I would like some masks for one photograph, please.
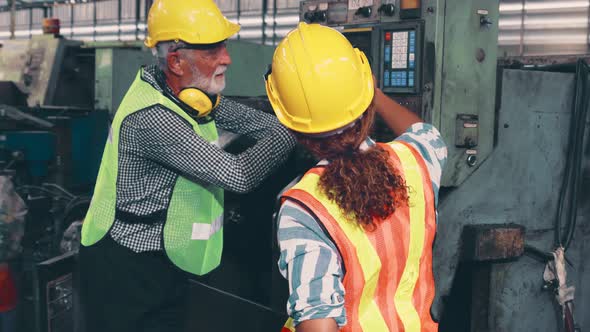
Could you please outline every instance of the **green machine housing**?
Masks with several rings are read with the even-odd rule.
[[[370,0],[348,1],[313,0],[300,2],[300,21],[323,24],[340,30],[354,46],[365,52],[383,91],[419,115],[427,122],[434,124],[441,132],[449,148],[449,158],[442,182],[443,186],[458,186],[477,169],[492,151],[494,134],[497,46],[498,30],[496,22],[499,16],[499,2],[482,0],[466,1],[422,0],[420,8],[409,12],[401,9],[401,0]],[[389,138],[382,130],[383,126],[377,125],[378,138]]]

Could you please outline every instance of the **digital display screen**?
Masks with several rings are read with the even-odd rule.
[[[383,38],[384,61],[383,82],[383,87],[404,88],[414,88],[416,83],[416,62],[417,58],[416,54],[417,42],[416,29],[409,29],[407,30],[385,30]]]

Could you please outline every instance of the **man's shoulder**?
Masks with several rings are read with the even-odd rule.
[[[149,66],[144,66],[140,68],[142,80],[148,83],[154,87],[154,88],[160,92],[163,92],[164,87],[162,87],[160,83],[161,79],[159,81],[158,77],[162,74],[156,65],[147,65]]]
[[[122,127],[133,127],[139,129],[151,128],[157,126],[157,127],[169,125],[177,123],[182,123],[188,125],[188,122],[175,112],[164,105],[160,104],[155,104],[137,111],[129,115],[122,123]]]

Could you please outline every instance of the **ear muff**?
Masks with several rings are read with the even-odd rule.
[[[198,112],[198,117],[203,117],[208,115],[219,103],[220,99],[219,95],[210,96],[202,91],[196,88],[185,88],[179,93],[178,98],[183,102]]]

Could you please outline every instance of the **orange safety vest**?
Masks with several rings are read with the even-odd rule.
[[[438,331],[438,324],[431,318],[430,311],[435,293],[435,289],[432,265],[432,247],[436,229],[435,203],[430,176],[422,156],[410,145],[401,141],[395,141],[388,144],[378,144],[389,152],[392,162],[406,182],[408,188],[409,204],[404,207],[398,207],[393,215],[383,222],[373,231],[367,231],[355,222],[347,220],[338,206],[319,191],[318,182],[324,168],[314,168],[307,172],[300,182],[283,195],[283,199],[291,199],[306,207],[321,223],[332,238],[342,257],[346,273],[343,279],[347,324],[340,331],[363,332],[401,331],[412,332],[426,331],[431,332]],[[290,318],[281,332],[296,331]]]

